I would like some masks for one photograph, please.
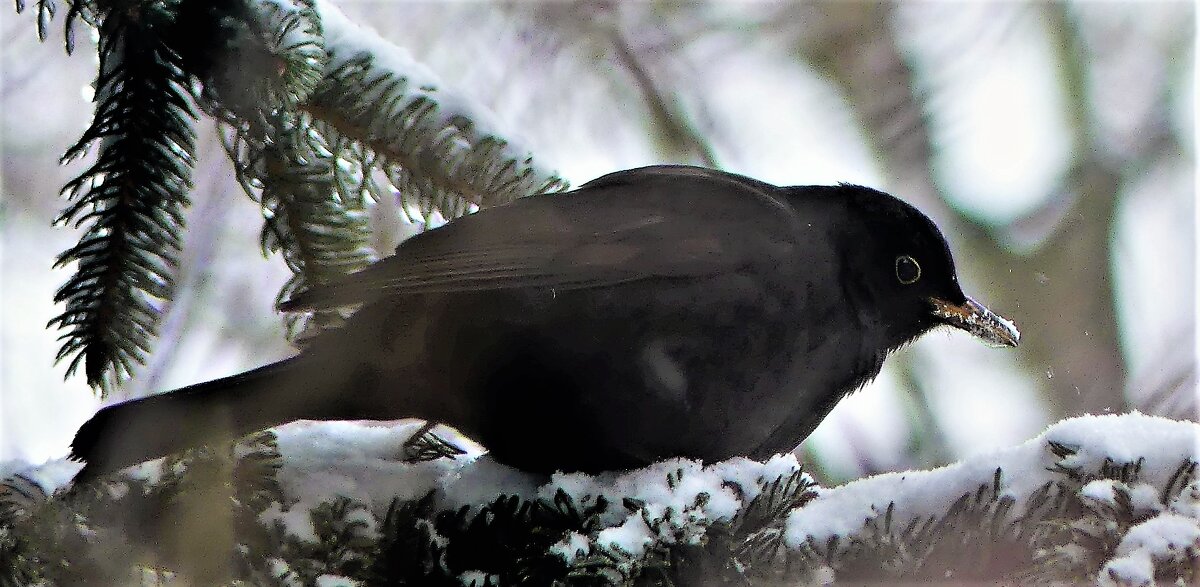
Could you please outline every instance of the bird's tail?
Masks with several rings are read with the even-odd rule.
[[[189,448],[239,436],[294,419],[287,407],[287,394],[297,359],[289,359],[247,372],[169,392],[105,407],[80,427],[71,445],[71,458],[84,461],[86,465],[76,477],[76,482],[86,481],[130,466]]]

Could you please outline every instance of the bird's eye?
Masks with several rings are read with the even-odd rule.
[[[899,282],[906,285],[914,283],[920,279],[921,275],[921,270],[920,266],[915,259],[907,255],[903,255],[896,258],[895,265],[895,270],[896,276]]]

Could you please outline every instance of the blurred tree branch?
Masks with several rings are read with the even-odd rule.
[[[558,50],[574,52],[578,57],[595,61],[604,59],[619,67],[607,76],[614,83],[628,84],[622,89],[635,91],[644,105],[648,131],[665,160],[682,163],[700,164],[714,168],[721,167],[710,141],[684,100],[684,91],[693,84],[682,83],[674,59],[682,58],[680,48],[711,31],[709,24],[693,15],[690,5],[652,4],[648,7],[609,1],[578,0],[566,3],[539,3],[519,14],[547,30]],[[612,75],[618,71],[624,72],[628,77]]]
[[[695,161],[716,169],[719,164],[710,144],[695,127],[693,122],[680,103],[679,97],[672,92],[664,91],[647,66],[644,59],[626,39],[621,31],[615,30],[610,33],[617,60],[631,75],[647,106],[653,126],[657,127],[666,152],[671,158],[684,161]]]
[[[1003,232],[989,229],[948,204],[930,169],[937,147],[931,142],[926,103],[933,97],[915,89],[921,86],[900,48],[891,23],[895,4],[824,4],[795,6],[808,24],[797,51],[842,87],[866,130],[866,135],[896,181],[897,191],[934,216],[951,235],[968,274],[985,266],[994,285],[984,294],[1001,308],[1010,308],[1023,330],[1022,358],[1034,371],[1047,371],[1046,385],[1057,416],[1086,412],[1096,413],[1125,410],[1125,361],[1119,349],[1111,265],[1085,261],[1108,258],[1118,196],[1125,182],[1125,168],[1102,157],[1091,130],[1096,123],[1089,104],[1088,70],[1090,59],[1080,41],[1077,24],[1062,2],[1029,8],[1044,11],[1057,38],[1052,43],[1066,93],[1075,107],[1068,115],[1074,134],[1075,160],[1061,187],[1058,209],[1039,212],[1057,216],[1052,230],[1035,250],[1023,254],[1005,246]]]

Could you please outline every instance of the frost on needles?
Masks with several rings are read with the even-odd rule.
[[[933,470],[883,474],[831,488],[817,487],[791,456],[777,456],[764,463],[739,458],[710,465],[677,458],[621,474],[531,476],[494,463],[475,448],[456,458],[406,463],[403,448],[419,424],[295,423],[249,437],[224,450],[202,450],[144,465],[74,495],[60,489],[78,465],[62,462],[8,472],[0,504],[0,584],[70,584],[86,579],[112,584],[176,577],[205,583],[271,585],[553,585],[857,584],[864,582],[1097,582],[1110,585],[1195,582],[1200,553],[1200,483],[1195,456],[1200,425],[1135,414],[1067,419],[1022,445]]]

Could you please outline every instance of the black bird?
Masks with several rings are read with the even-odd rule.
[[[87,463],[77,479],[84,480],[182,449],[300,419],[326,420],[419,418],[451,425],[483,444],[499,462],[534,472],[630,469],[673,456],[720,460],[739,455],[762,458],[797,447],[842,397],[876,376],[887,354],[938,325],[953,325],[998,345],[1017,345],[1017,329],[962,293],[948,245],[933,222],[903,200],[856,185],[779,187],[730,173],[684,166],[656,166],[608,174],[569,193],[530,197],[461,218],[403,242],[394,255],[338,282],[313,288],[282,305],[287,312],[362,305],[343,327],[318,335],[300,355],[244,373],[104,408],[78,430],[71,454]]]

